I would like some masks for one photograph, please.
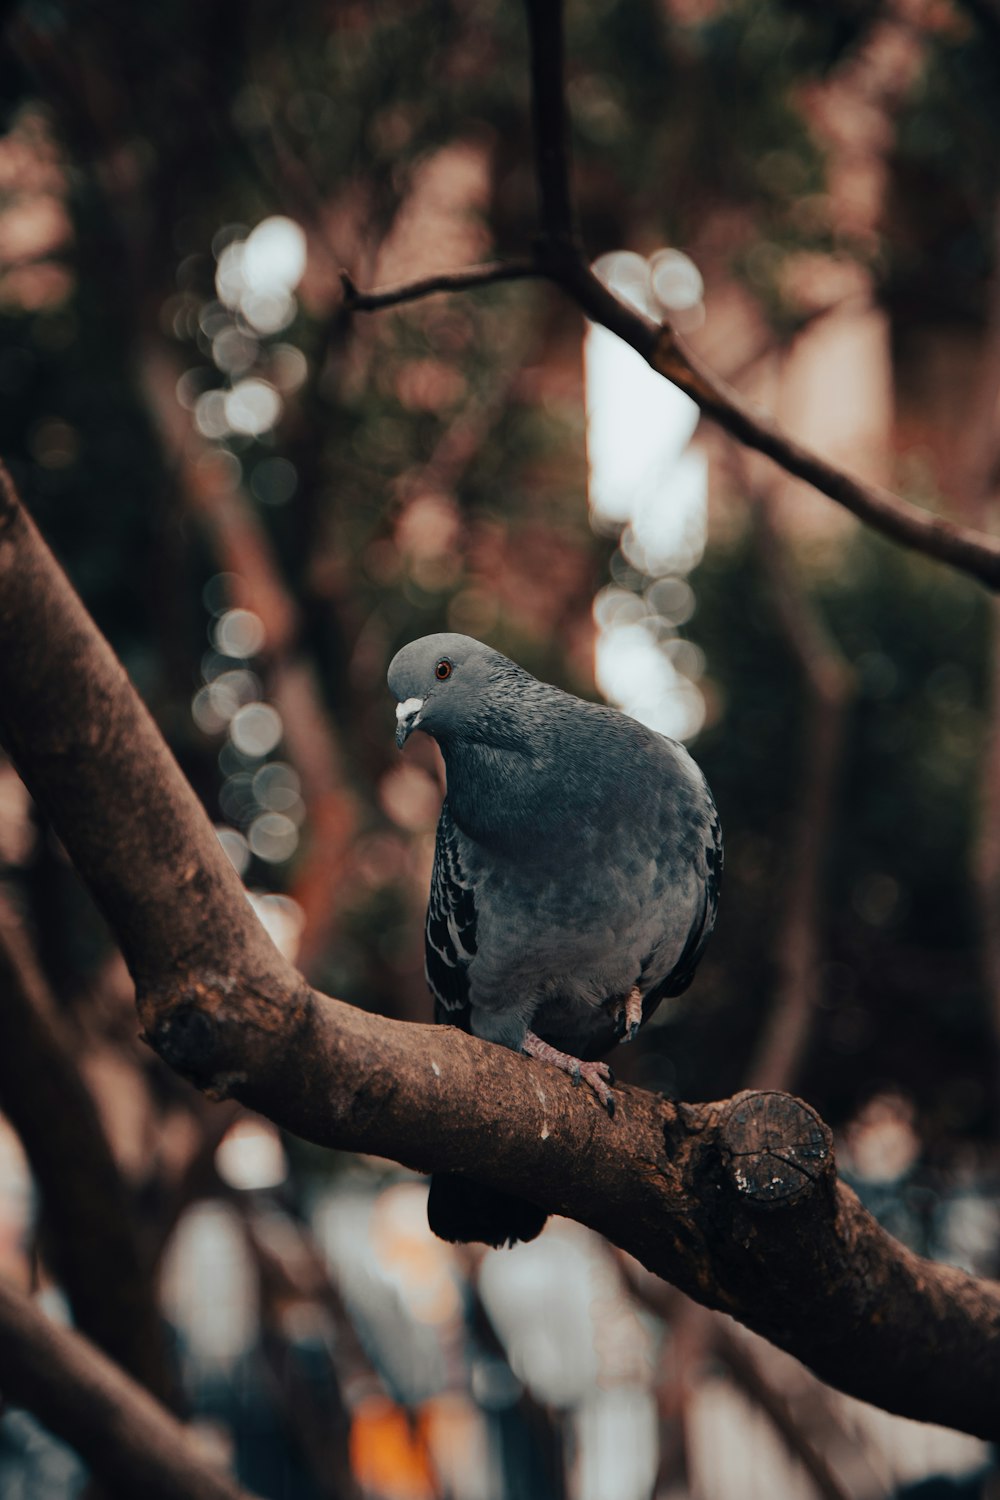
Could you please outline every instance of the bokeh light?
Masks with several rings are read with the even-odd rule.
[[[673,313],[690,312],[701,304],[704,293],[704,283],[700,271],[690,258],[679,250],[669,248],[656,251],[649,261],[651,291],[663,308]]]
[[[216,834],[223,849],[238,875],[243,876],[248,868],[250,861],[250,850],[245,837],[236,829],[226,825],[217,825]]]
[[[284,813],[266,812],[256,817],[250,825],[247,835],[249,847],[256,856],[268,863],[282,863],[293,855],[298,845],[299,833],[295,822]]]
[[[250,489],[254,496],[263,504],[277,506],[286,504],[296,492],[298,477],[294,465],[284,457],[274,456],[260,460],[253,469],[250,480]]]
[[[244,668],[235,668],[222,671],[196,693],[192,701],[192,714],[199,728],[208,734],[218,734],[226,729],[243,707],[265,707],[256,702],[261,687],[254,673]],[[260,716],[251,714],[246,723],[247,744],[257,732],[266,738],[269,732]],[[273,745],[280,739],[281,729],[280,720]],[[267,754],[267,750],[248,750],[252,754]],[[234,736],[236,743],[240,744],[239,738]]]
[[[257,654],[264,647],[265,633],[263,623],[257,614],[246,608],[229,609],[215,621],[211,630],[211,638],[217,650],[225,657],[248,658]]]
[[[248,377],[237,382],[223,397],[223,410],[226,426],[234,432],[252,436],[259,436],[275,426],[280,417],[283,403],[279,393],[266,381],[257,377]]]
[[[280,953],[292,964],[297,961],[305,916],[303,909],[295,899],[283,893],[273,892],[249,891],[247,897],[261,923]]]
[[[283,725],[277,710],[267,703],[257,701],[244,704],[233,713],[229,725],[229,732],[233,743],[239,751],[248,756],[261,758],[269,754],[280,742],[283,732]]]
[[[259,1118],[238,1120],[225,1135],[215,1154],[216,1169],[224,1182],[235,1189],[245,1191],[263,1191],[283,1183],[288,1175],[288,1163],[278,1130],[266,1120]]]
[[[296,304],[293,292],[302,277],[306,263],[306,239],[301,227],[286,216],[273,216],[260,222],[246,239],[232,238],[219,250],[215,282],[220,301],[228,308],[239,311],[247,323],[262,336],[272,335],[287,327],[295,318]]]
[[[707,534],[708,465],[704,452],[689,446],[700,416],[695,402],[652,370],[638,354],[605,328],[590,325],[585,338],[588,480],[592,524],[601,532],[619,536],[621,560],[652,588],[657,580],[686,590],[686,620],[693,611],[693,595],[682,577],[701,561]],[[595,678],[607,699],[652,728],[681,740],[696,735],[705,720],[705,702],[694,678],[684,671],[684,659],[674,650],[676,627],[684,622],[674,613],[659,612],[648,589],[644,597],[629,587],[604,589],[595,602]],[[648,316],[700,306],[703,289],[700,273],[688,257],[675,250],[660,250],[649,261],[633,252],[611,252],[595,262],[594,271],[617,294]]]
[[[648,726],[675,739],[684,740],[694,736],[703,725],[705,713],[704,699],[696,684],[683,674],[660,646],[644,620],[633,624],[616,623],[600,631],[596,645],[595,677],[598,686],[608,699]]]

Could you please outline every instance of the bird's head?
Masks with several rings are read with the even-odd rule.
[[[454,633],[441,633],[420,638],[403,647],[392,660],[387,673],[388,686],[396,699],[396,743],[401,749],[411,733],[418,728],[440,741],[463,734],[503,683],[515,676],[526,677],[520,668],[499,653],[470,637]]]

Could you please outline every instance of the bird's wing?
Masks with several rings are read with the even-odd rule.
[[[445,799],[438,824],[425,931],[425,973],[435,1001],[435,1020],[440,1023],[457,1025],[469,1031],[469,987],[468,968],[476,952],[476,909],[474,888],[461,866],[456,827]]]
[[[663,997],[680,995],[688,988],[692,981],[706,943],[715,926],[724,861],[724,852],[720,819],[713,800],[706,785],[705,792],[708,803],[707,837],[704,847],[704,863],[702,875],[704,896],[703,903],[683,949],[671,973],[655,995],[656,1002]]]

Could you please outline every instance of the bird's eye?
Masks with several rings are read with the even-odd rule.
[[[451,662],[446,659],[440,659],[436,665],[435,672],[437,679],[443,681],[448,679],[452,674],[453,668]]]

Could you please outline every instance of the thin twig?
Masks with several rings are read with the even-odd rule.
[[[494,281],[543,274],[560,286],[590,319],[602,324],[632,346],[655,370],[690,395],[706,415],[746,446],[755,449],[855,514],[861,521],[902,544],[963,571],[995,590],[1000,589],[1000,541],[976,529],[963,526],[917,507],[883,487],[852,476],[795,441],[699,360],[668,323],[658,324],[621,301],[592,273],[574,237],[563,79],[561,7],[558,0],[526,0],[532,49],[532,107],[542,227],[532,260],[494,263],[370,293],[359,292],[345,276],[345,293],[351,306],[360,311],[398,305],[437,292],[462,290]]]
[[[912,549],[955,567],[996,590],[1000,588],[1000,541],[976,529],[959,524],[915,506],[884,487],[856,478],[785,434],[771,417],[760,411],[701,362],[669,324],[659,325],[619,300],[582,262],[565,249],[540,244],[538,262],[523,263],[516,276],[544,274],[566,290],[588,317],[610,329],[636,350],[655,370],[692,397],[704,413],[744,445],[765,454],[785,470],[821,491],[875,530]],[[467,273],[459,272],[369,294],[357,293],[354,308],[368,310],[415,300],[434,291],[456,290],[493,280],[514,279],[511,275],[484,276],[482,267],[474,267]]]
[[[514,259],[507,261],[496,261],[449,272],[429,276],[406,284],[364,292],[357,289],[348,272],[341,270],[340,275],[344,293],[344,303],[349,311],[374,311],[409,303],[438,293],[464,291],[469,289],[503,282],[543,276],[547,273],[534,259]]]

